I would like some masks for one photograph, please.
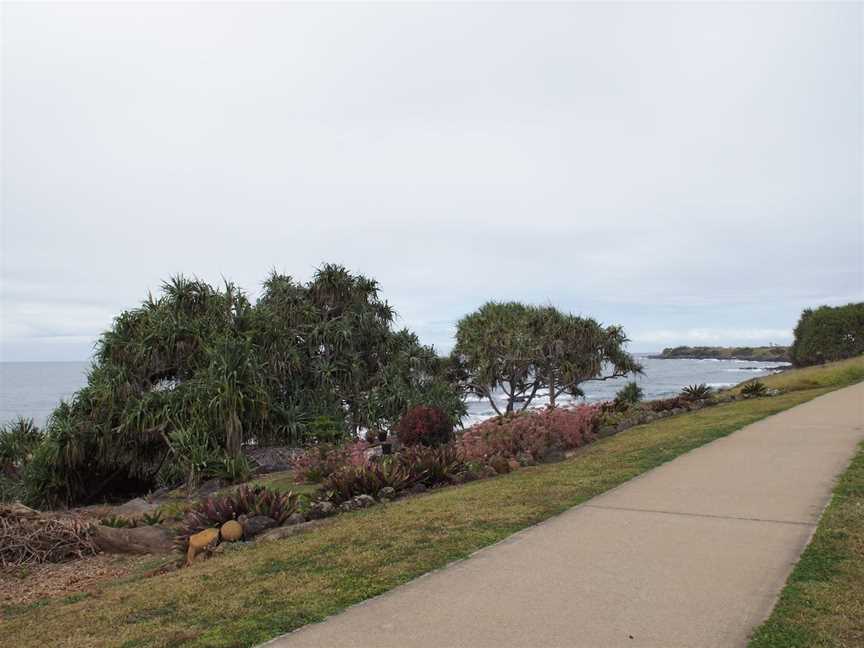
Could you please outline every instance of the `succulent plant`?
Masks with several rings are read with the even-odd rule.
[[[765,384],[757,380],[756,381],[750,382],[744,385],[741,390],[742,394],[748,397],[757,397],[764,396],[767,391]]]
[[[691,385],[687,386],[682,389],[681,396],[693,400],[700,400],[709,396],[712,390],[706,383],[695,385]]]

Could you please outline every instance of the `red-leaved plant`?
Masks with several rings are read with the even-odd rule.
[[[296,482],[320,483],[326,479],[335,472],[347,466],[359,467],[364,466],[367,462],[366,452],[370,444],[364,440],[358,440],[341,445],[320,444],[306,448],[303,452],[296,455],[292,462]]]
[[[452,439],[453,431],[453,424],[446,414],[437,408],[421,405],[409,409],[402,417],[395,428],[399,441],[405,446],[423,445],[430,447],[434,447],[448,443]]]
[[[524,454],[539,462],[548,452],[574,449],[594,440],[600,408],[594,405],[581,405],[576,407],[549,409],[539,412],[526,412],[504,416],[482,422],[466,430],[459,441],[464,457],[470,460],[482,460],[494,457],[517,458]]]

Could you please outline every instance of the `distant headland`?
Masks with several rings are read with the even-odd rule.
[[[660,354],[648,356],[655,359],[720,359],[777,362],[790,362],[789,348],[781,346],[737,347],[680,346],[672,348],[664,348]]]

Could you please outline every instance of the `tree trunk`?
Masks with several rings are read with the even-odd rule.
[[[556,405],[556,398],[555,383],[554,374],[550,371],[549,378],[549,406],[554,409]]]

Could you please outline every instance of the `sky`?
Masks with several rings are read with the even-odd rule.
[[[218,283],[226,276],[255,296],[272,269],[306,280],[324,262],[335,262],[377,279],[405,325],[442,352],[450,349],[457,320],[490,299],[547,304],[624,327],[636,352],[683,344],[785,344],[803,307],[864,300],[862,65],[862,4],[255,4],[5,4],[2,10],[2,195],[0,199],[0,360],[87,360],[99,334],[173,274],[183,273]]]

